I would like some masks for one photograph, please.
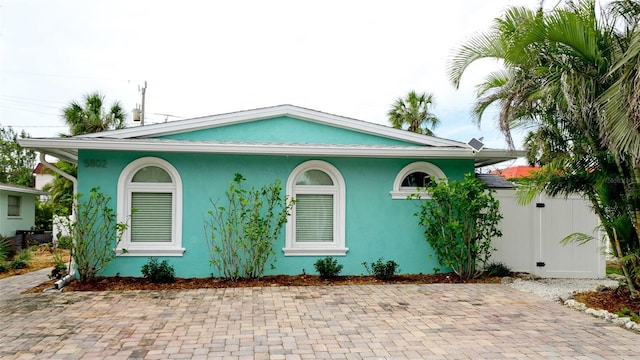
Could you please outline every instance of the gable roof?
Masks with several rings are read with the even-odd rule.
[[[52,170],[46,167],[41,163],[38,163],[34,169],[32,173],[35,174],[39,175],[52,174],[53,172]]]
[[[430,146],[466,146],[466,144],[457,141],[428,136],[377,124],[291,105],[280,105],[276,106],[254,109],[222,114],[148,125],[76,136],[80,138],[113,138],[122,139],[155,137],[231,125],[284,116],[288,116],[312,122],[383,137]]]
[[[78,151],[83,149],[104,150],[143,151],[267,155],[308,156],[414,158],[444,158],[475,159],[476,167],[494,164],[521,156],[521,152],[487,149],[477,152],[467,145],[461,142],[424,135],[363,121],[290,105],[281,105],[272,107],[263,108],[136,127],[64,138],[31,138],[19,139],[20,145],[72,162],[77,162]],[[407,142],[407,146],[379,145],[359,145],[262,142],[188,140],[162,139],[157,137],[219,127],[272,118],[287,116],[325,125]]]

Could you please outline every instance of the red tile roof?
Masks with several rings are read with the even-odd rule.
[[[539,170],[539,167],[523,166],[516,166],[503,169],[492,170],[491,173],[499,175],[506,179],[515,179],[530,175],[530,174]]]

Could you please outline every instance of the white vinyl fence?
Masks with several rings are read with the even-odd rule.
[[[605,243],[602,234],[596,229],[599,224],[599,220],[590,207],[588,202],[577,196],[570,197],[552,198],[543,194],[528,205],[522,206],[517,203],[515,190],[498,189],[495,196],[500,202],[500,210],[504,217],[500,226],[504,236],[493,240],[492,244],[497,250],[492,257],[492,261],[500,261],[509,266],[513,271],[526,272],[548,278],[604,278],[606,263],[603,247]],[[594,235],[597,239],[582,245],[572,244],[563,245],[559,242],[566,236],[576,232]]]

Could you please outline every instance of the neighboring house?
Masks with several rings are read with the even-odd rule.
[[[45,185],[53,181],[54,177],[52,171],[44,166],[42,163],[38,163],[33,171],[35,178],[35,189],[42,190]]]
[[[539,170],[541,168],[537,167],[519,165],[521,166],[514,166],[501,169],[492,170],[490,174],[495,174],[500,176],[505,179],[512,180],[527,176]]]
[[[405,199],[429,177],[460,179],[478,167],[514,159],[519,153],[485,148],[479,152],[460,142],[422,135],[362,121],[289,105],[258,109],[65,138],[20,139],[21,145],[78,165],[78,192],[86,194],[95,186],[110,197],[121,221],[131,219],[130,226],[117,250],[119,256],[104,270],[104,275],[140,276],[140,268],[152,256],[167,259],[180,277],[205,277],[218,275],[210,265],[209,254],[203,223],[206,212],[212,208],[211,200],[222,200],[235,172],[247,178],[246,185],[257,187],[280,180],[285,194],[297,199],[293,213],[275,246],[276,256],[275,269],[266,272],[285,274],[315,273],[313,265],[317,259],[333,255],[344,267],[342,274],[363,274],[362,261],[372,262],[381,257],[398,262],[403,273],[430,273],[440,267],[426,241],[414,213],[418,210],[417,201]],[[131,218],[132,208],[137,210]]]
[[[551,197],[545,194],[540,194],[529,204],[521,205],[518,200],[514,184],[495,174],[477,174],[476,176],[497,192],[496,197],[500,202],[500,210],[503,216],[500,226],[503,236],[493,240],[492,244],[497,250],[492,256],[492,260],[502,262],[509,266],[513,271],[526,272],[543,277],[552,278],[604,278],[606,265],[605,252],[605,241],[597,229],[599,220],[586,200],[576,195],[565,197]],[[562,244],[561,240],[569,235],[577,232],[592,235],[597,239],[584,244]],[[537,168],[516,167],[519,169],[504,168],[501,175],[513,179],[528,175]]]
[[[4,237],[11,237],[15,236],[17,230],[32,230],[35,225],[35,208],[36,200],[40,195],[45,195],[48,193],[31,188],[14,185],[4,184],[0,183],[0,234]]]

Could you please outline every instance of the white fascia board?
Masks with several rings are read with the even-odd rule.
[[[17,186],[6,184],[0,184],[0,190],[9,191],[20,193],[24,193],[38,195],[47,195],[48,193],[49,192],[42,191],[37,189]]]
[[[366,157],[389,158],[450,158],[463,159],[492,160],[501,159],[501,161],[517,158],[517,154],[507,151],[486,149],[479,153],[474,152],[471,148],[438,148],[419,146],[396,147],[392,146],[362,146],[311,144],[244,143],[224,142],[202,142],[196,141],[162,140],[96,139],[64,138],[36,139],[30,138],[23,142],[23,146],[36,148],[53,156],[56,152],[74,150],[103,150],[159,152],[196,153],[263,155],[296,156]]]
[[[281,105],[272,107],[209,116],[150,125],[90,134],[81,135],[77,138],[117,138],[121,139],[159,136],[224,126],[282,116],[290,116],[313,122],[365,133],[423,145],[436,146],[445,146],[466,147],[467,145],[461,142],[423,135],[382,125],[290,105]]]

